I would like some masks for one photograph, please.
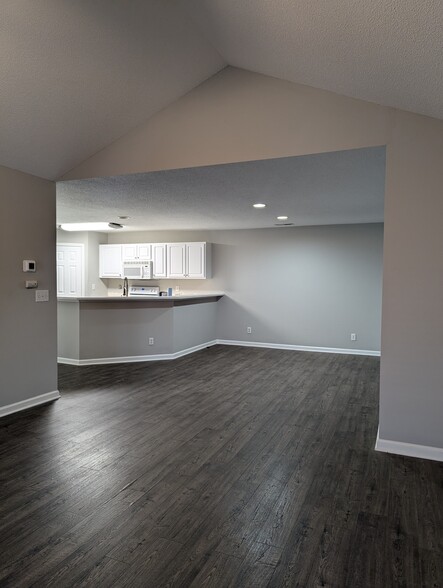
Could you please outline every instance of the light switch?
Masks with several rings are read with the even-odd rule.
[[[47,290],[36,290],[35,293],[35,301],[38,302],[45,302],[49,301],[49,291]]]

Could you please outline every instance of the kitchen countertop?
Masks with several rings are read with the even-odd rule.
[[[176,302],[199,299],[204,299],[219,298],[225,295],[223,292],[205,292],[201,293],[183,294],[172,296],[130,296],[126,297],[122,296],[107,296],[97,297],[91,296],[69,297],[58,297],[58,302],[91,302],[112,303],[149,301],[150,302]]]

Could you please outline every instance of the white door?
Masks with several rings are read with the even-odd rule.
[[[153,278],[167,278],[166,261],[166,244],[153,244],[152,247],[153,269]]]
[[[111,244],[109,245],[99,245],[99,277],[104,278],[121,278],[123,273],[122,254],[122,246],[119,244]]]
[[[57,296],[62,297],[76,297],[84,295],[84,285],[83,246],[80,244],[57,244]]]
[[[186,248],[187,258],[187,267],[186,276],[189,278],[199,279],[198,278],[204,279],[206,277],[205,266],[205,245],[204,241],[203,243],[191,243],[187,244]]]
[[[186,273],[186,244],[182,243],[174,243],[170,244],[167,244],[167,276],[170,278],[184,278]]]

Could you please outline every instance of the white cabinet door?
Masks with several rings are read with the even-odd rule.
[[[152,244],[153,275],[154,278],[167,278],[166,249],[166,244],[162,243],[160,244]]]
[[[207,244],[204,242],[198,242],[194,243],[167,243],[167,277],[179,279],[205,279],[207,276]]]
[[[99,245],[99,276],[102,278],[121,278],[123,274],[122,259],[122,246],[119,244],[113,244],[109,245]]]
[[[188,243],[186,246],[186,273],[185,277],[195,279],[204,279],[206,276],[206,243]]]
[[[137,244],[123,244],[122,246],[121,244],[122,252],[122,257],[123,261],[135,261],[137,258]]]
[[[57,296],[62,297],[76,297],[84,295],[84,279],[83,256],[83,246],[79,244],[78,245],[58,244],[57,247]]]
[[[152,259],[151,254],[151,244],[147,244],[145,243],[143,244],[138,244],[137,247],[137,251],[138,259],[143,260],[150,260]]]
[[[143,243],[137,244],[125,244],[121,245],[122,249],[122,257],[123,261],[128,261],[147,260],[151,260],[151,244],[147,244]]]
[[[167,278],[184,278],[186,274],[186,243],[171,243],[167,245]]]

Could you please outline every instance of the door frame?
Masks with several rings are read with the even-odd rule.
[[[82,243],[57,242],[56,245],[56,252],[59,246],[79,247],[81,252],[81,296],[85,296],[86,271],[85,262],[85,245]],[[75,296],[68,296],[63,297],[71,297],[75,298]]]

